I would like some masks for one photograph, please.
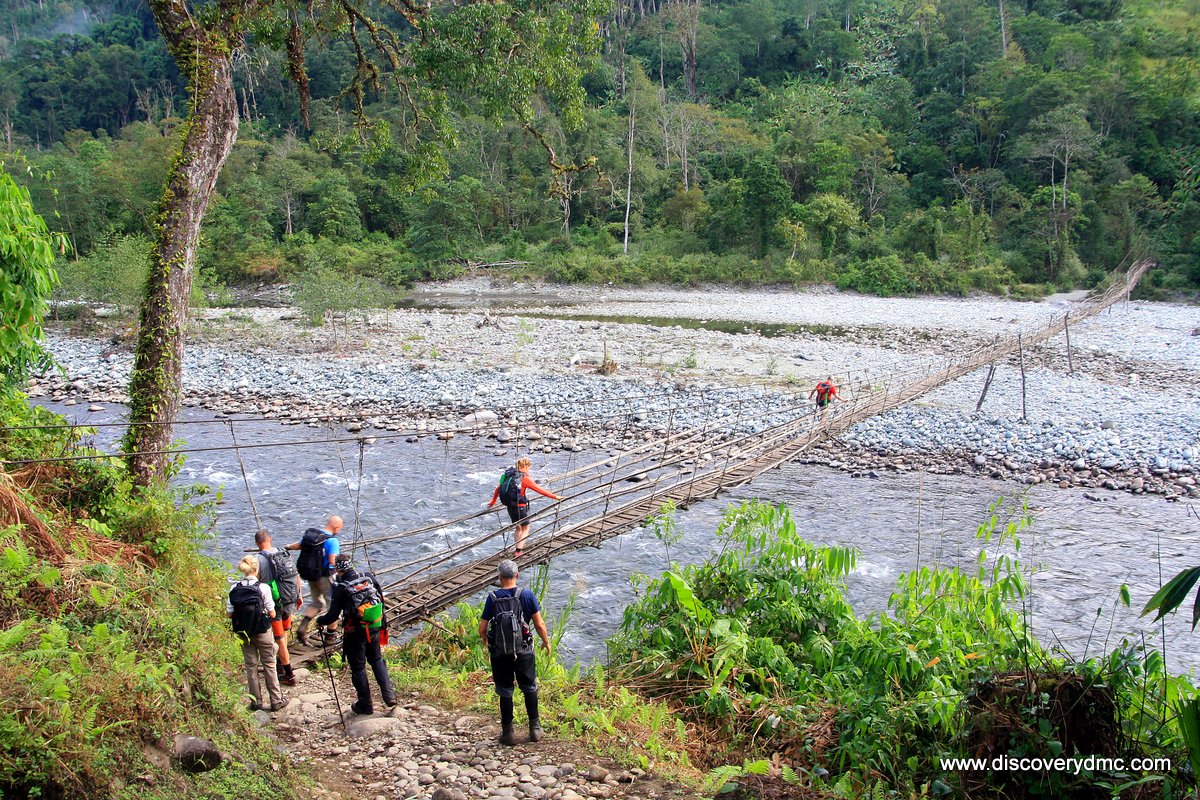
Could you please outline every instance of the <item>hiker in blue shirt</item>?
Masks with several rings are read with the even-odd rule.
[[[330,604],[331,582],[335,561],[340,552],[339,534],[344,524],[340,516],[334,515],[329,517],[324,528],[308,528],[300,541],[289,545],[284,549],[291,551],[300,551],[297,561],[297,570],[300,577],[309,584],[309,605],[304,609],[303,617],[296,631],[296,639],[303,645],[309,645],[307,631],[315,618],[328,610]]]
[[[506,559],[498,564],[499,588],[490,593],[485,602],[478,633],[488,643],[494,686],[499,698],[502,728],[501,744],[516,745],[513,729],[514,705],[514,681],[523,694],[529,721],[530,742],[537,742],[544,736],[539,719],[536,667],[531,624],[540,638],[548,656],[552,653],[550,641],[537,598],[531,590],[517,587],[519,575],[517,563]]]

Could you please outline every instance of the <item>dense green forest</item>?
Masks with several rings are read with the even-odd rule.
[[[600,24],[606,49],[586,80],[589,102],[583,127],[568,129],[549,104],[538,110],[538,135],[489,117],[465,98],[456,117],[457,145],[441,170],[405,150],[355,135],[353,101],[342,94],[357,65],[351,41],[323,42],[317,32],[307,44],[312,127],[304,127],[281,42],[261,40],[235,58],[243,125],[209,212],[199,264],[210,285],[269,281],[326,282],[337,275],[401,286],[420,277],[451,275],[471,263],[515,262],[515,268],[565,281],[822,282],[884,294],[984,291],[1036,294],[1052,287],[1091,285],[1135,256],[1152,255],[1162,264],[1147,283],[1150,292],[1193,291],[1200,283],[1200,4],[1193,0],[745,0],[622,0]],[[0,125],[7,161],[20,160],[37,207],[75,246],[62,265],[65,292],[117,295],[139,283],[155,206],[187,99],[183,83],[143,3],[133,0],[5,0],[0,19]],[[401,97],[367,94],[367,109],[374,119],[400,121],[408,111]],[[547,148],[562,162],[588,167],[578,171],[551,169]]]

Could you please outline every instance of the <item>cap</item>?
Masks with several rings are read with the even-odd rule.
[[[352,568],[352,560],[350,556],[342,554],[338,556],[335,561],[334,568],[337,571],[343,571]]]

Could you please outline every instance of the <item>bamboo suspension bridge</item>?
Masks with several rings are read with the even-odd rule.
[[[669,429],[665,437],[545,481],[564,499],[530,515],[531,535],[518,562],[522,568],[545,562],[574,549],[596,545],[640,525],[670,502],[680,507],[727,492],[797,457],[820,441],[838,435],[862,421],[905,404],[981,368],[990,367],[983,392],[987,392],[997,362],[1024,353],[1024,348],[1064,334],[1069,344],[1069,326],[1087,320],[1127,297],[1152,264],[1141,260],[1103,294],[1041,327],[1005,337],[956,357],[938,369],[889,376],[887,382],[851,381],[841,384],[842,400],[816,414],[808,404],[758,415],[771,418],[771,424],[753,433],[739,433],[751,419],[739,414],[679,432]],[[374,570],[388,593],[389,623],[396,630],[407,628],[490,586],[495,580],[499,561],[513,557],[503,545],[515,526],[508,524],[455,547],[403,563],[385,566]],[[442,527],[484,515],[484,510],[462,517],[375,539],[358,539],[352,546],[365,549],[384,541],[429,534]],[[496,552],[482,558],[472,558],[471,552],[491,541]]]

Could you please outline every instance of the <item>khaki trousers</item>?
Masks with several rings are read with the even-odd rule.
[[[272,632],[269,630],[243,641],[242,648],[248,691],[259,705],[263,705],[258,673],[261,664],[266,677],[267,688],[271,706],[281,705],[284,701],[275,667],[277,648]]]

